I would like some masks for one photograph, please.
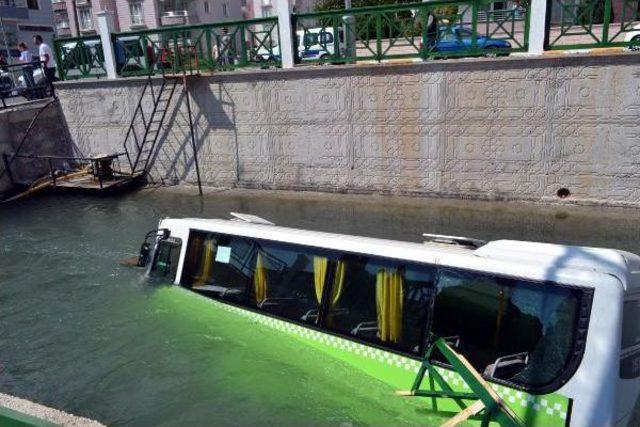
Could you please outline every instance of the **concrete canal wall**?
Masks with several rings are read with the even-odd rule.
[[[570,194],[563,202],[640,206],[640,55],[624,55],[557,57],[539,59],[513,58],[436,61],[424,64],[359,66],[325,66],[300,69],[227,73],[193,79],[191,85],[198,152],[204,182],[211,186],[427,195],[497,199],[559,201],[558,194]],[[64,116],[74,140],[84,153],[122,151],[121,143],[137,102],[144,79],[65,82],[56,85]],[[160,138],[152,173],[154,180],[168,184],[196,182],[184,96],[176,96]]]
[[[32,120],[49,101],[46,100],[8,108],[0,111],[0,193],[11,191],[12,185],[9,174],[5,173],[5,165],[1,157],[4,153],[8,155],[16,152],[21,145],[20,155],[55,155],[62,156],[71,155],[72,149],[67,127],[64,121],[64,116],[57,102],[49,105],[40,113],[27,137],[25,135]],[[49,173],[48,163],[42,160],[16,158],[11,164],[11,174],[16,182],[29,183],[33,180]]]

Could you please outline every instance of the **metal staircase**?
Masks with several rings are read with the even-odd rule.
[[[129,173],[133,176],[138,174],[147,175],[149,163],[157,142],[172,99],[178,84],[178,78],[164,75],[159,88],[154,88],[154,80],[149,73],[133,115],[123,145],[129,167]],[[144,107],[144,100],[151,97],[152,108],[150,113],[145,114]],[[140,133],[140,124],[144,130]]]

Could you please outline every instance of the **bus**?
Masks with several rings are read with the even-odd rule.
[[[256,328],[274,328],[349,364],[364,375],[369,375],[399,390],[411,387],[433,337],[442,337],[466,359],[526,426],[636,426],[640,391],[640,257],[625,251],[509,240],[485,242],[472,239],[425,234],[422,242],[397,241],[280,227],[253,215],[233,214],[233,219],[164,218],[156,229],[148,234],[138,260],[150,278],[178,286],[212,300],[212,309],[221,309],[252,320]],[[434,354],[432,363],[453,390],[463,391],[467,389],[462,377],[444,358]],[[461,411],[459,401],[451,399],[434,406],[429,398],[424,405],[432,411]],[[423,387],[434,387],[432,382],[425,381]]]

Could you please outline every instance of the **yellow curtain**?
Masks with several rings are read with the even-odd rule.
[[[314,270],[314,283],[316,298],[319,305],[321,303],[324,285],[326,278],[328,263],[328,259],[324,257],[314,256],[313,262]],[[336,306],[342,293],[344,282],[346,265],[344,261],[337,261],[336,266],[334,281],[331,292],[331,298],[330,307],[332,308]]]
[[[204,250],[202,251],[200,273],[195,278],[194,282],[194,286],[198,286],[206,284],[211,278],[211,272],[213,264],[215,254],[216,250],[216,246],[213,238],[209,238],[204,241]]]
[[[386,269],[382,269],[378,271],[376,281],[376,303],[378,322],[378,334],[381,341],[386,342],[398,343],[401,339],[402,327],[403,303],[403,278],[401,272],[395,271],[390,271]]]
[[[346,264],[344,260],[339,260],[336,265],[336,269],[333,287],[332,290],[331,301],[330,305],[333,309],[338,302],[341,296],[343,289],[345,277],[346,268]]]
[[[321,302],[323,290],[326,277],[328,262],[328,258],[317,256],[313,256],[314,279],[314,283],[316,299],[319,305]]]
[[[267,271],[264,265],[262,254],[258,252],[256,260],[256,266],[254,274],[254,289],[256,301],[259,304],[263,303],[267,297]]]

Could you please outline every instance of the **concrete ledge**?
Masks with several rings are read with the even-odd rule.
[[[66,413],[62,411],[44,406],[27,400],[0,393],[0,406],[19,413],[45,421],[43,424],[51,423],[55,425],[76,427],[104,427],[104,425],[96,421]]]
[[[318,65],[298,66],[292,69],[273,69],[245,68],[227,72],[204,73],[201,77],[207,77],[213,81],[228,82],[243,82],[279,79],[298,79],[385,75],[390,73],[402,74],[459,71],[478,71],[577,66],[604,66],[613,64],[620,65],[640,65],[640,52],[607,52],[603,54],[594,54],[564,53],[560,51],[553,51],[547,55],[533,57],[523,54],[494,58],[481,57],[397,63],[369,63],[350,65]],[[105,78],[93,79],[85,79],[57,82],[55,86],[64,89],[92,86],[99,80],[101,87],[135,84],[145,81],[148,77],[125,77],[111,80]],[[153,80],[162,80],[162,76],[153,76]]]

